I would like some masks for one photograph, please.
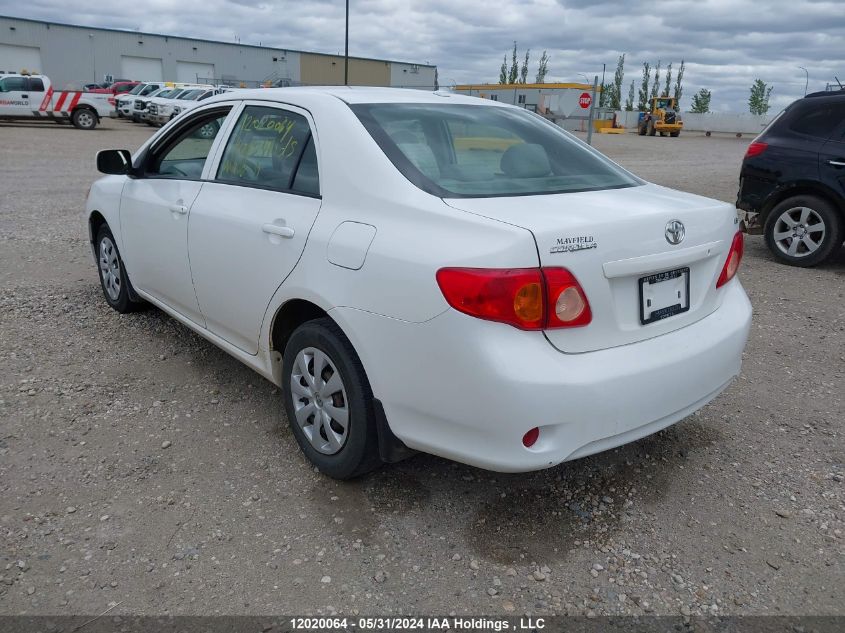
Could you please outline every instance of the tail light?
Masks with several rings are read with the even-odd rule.
[[[764,142],[754,141],[748,147],[744,158],[747,159],[761,154],[768,148],[768,144]]]
[[[537,330],[583,326],[591,322],[591,313],[588,301],[579,283],[569,271],[563,268],[495,269],[460,268],[443,268],[438,271],[436,277],[441,291],[449,304],[456,310],[477,318],[505,323],[524,330]]]
[[[717,282],[716,287],[718,288],[722,286],[732,279],[736,274],[740,265],[744,252],[744,240],[743,233],[737,232],[733,239],[727,258]]]

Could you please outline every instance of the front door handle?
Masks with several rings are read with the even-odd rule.
[[[845,167],[845,161],[827,160],[828,164],[838,167]]]
[[[178,204],[174,204],[169,206],[169,210],[174,213],[182,214],[183,215],[188,213],[188,207],[183,205]]]
[[[23,94],[22,93],[21,98],[29,98],[29,95],[27,94]]]
[[[293,228],[272,223],[266,223],[262,225],[262,230],[266,233],[275,235],[286,238],[291,238],[294,236],[295,232]]]

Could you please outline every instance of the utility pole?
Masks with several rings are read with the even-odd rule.
[[[346,0],[345,29],[345,48],[344,71],[344,85],[349,85],[348,79],[349,63],[349,0]]]
[[[591,145],[593,130],[594,111],[596,106],[596,96],[598,80],[597,74],[594,78],[592,93],[592,97],[589,114],[588,122],[587,141],[588,145]]]

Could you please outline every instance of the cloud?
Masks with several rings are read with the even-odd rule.
[[[610,79],[619,54],[626,53],[625,96],[631,79],[639,85],[642,61],[672,63],[675,74],[682,58],[686,63],[683,107],[688,107],[692,95],[703,86],[713,91],[713,108],[746,111],[749,87],[756,77],[774,85],[771,107],[779,109],[804,93],[805,76],[799,65],[809,69],[809,90],[821,89],[837,75],[845,82],[845,14],[841,0],[633,0],[565,1],[473,0],[351,0],[350,54],[437,64],[442,84],[496,82],[503,55],[509,55],[514,39],[520,44],[520,59],[526,48],[531,48],[530,78],[536,73],[536,61],[544,49],[550,57],[548,81],[584,81],[580,74],[601,76],[603,63]],[[151,0],[141,3],[97,4],[95,9],[76,9],[69,18],[66,1],[31,0],[23,13],[17,0],[0,0],[0,14],[230,41],[239,36],[241,42],[334,53],[343,51],[344,3],[337,0],[310,0],[303,2],[260,0]]]

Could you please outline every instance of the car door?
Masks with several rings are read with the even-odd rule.
[[[127,179],[122,195],[120,213],[123,256],[133,286],[163,303],[183,316],[198,324],[204,325],[192,282],[188,256],[188,228],[189,212],[202,186],[202,177],[208,158],[232,106],[226,105],[194,114],[155,142],[140,162],[138,176]]]
[[[189,224],[189,250],[194,286],[208,329],[247,353],[257,354],[260,327],[268,304],[273,294],[296,265],[321,205],[316,147],[310,117],[303,110],[260,102],[246,102],[233,123],[229,137],[212,166],[214,174],[203,186],[192,208]]]
[[[845,100],[831,107],[831,121],[834,125],[832,133],[822,148],[819,155],[819,168],[821,181],[836,191],[841,198],[845,201]]]
[[[27,89],[29,80],[25,77],[11,76],[0,79],[0,115],[7,116],[33,116],[33,111],[38,109],[38,102],[33,106]]]

